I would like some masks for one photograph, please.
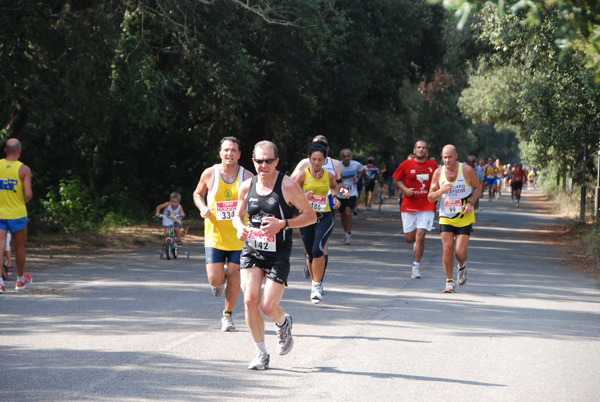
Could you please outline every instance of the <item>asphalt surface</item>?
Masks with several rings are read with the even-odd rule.
[[[289,355],[277,356],[274,324],[266,320],[266,341],[272,364],[267,371],[246,370],[255,350],[244,320],[242,294],[233,316],[238,332],[220,333],[220,319],[224,298],[214,298],[207,283],[202,244],[185,244],[190,259],[160,260],[157,247],[32,272],[34,281],[28,290],[16,293],[12,279],[0,299],[0,401],[81,401],[226,400],[355,401],[394,400],[417,401],[598,401],[600,393],[600,287],[597,279],[572,271],[564,259],[568,250],[539,241],[545,236],[551,239],[559,219],[540,209],[543,205],[528,197],[517,209],[506,196],[497,201],[482,201],[469,247],[468,282],[453,294],[443,294],[444,280],[439,230],[428,232],[422,266],[423,279],[411,280],[412,246],[404,243],[397,204],[388,199],[382,210],[362,211],[354,221],[352,245],[343,245],[339,218],[331,240],[329,265],[324,282],[324,303],[315,306],[309,302],[310,282],[304,278],[301,243],[296,236],[290,281],[281,305],[293,316],[295,347]]]

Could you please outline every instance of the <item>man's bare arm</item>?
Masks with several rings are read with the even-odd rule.
[[[212,212],[206,203],[205,197],[209,190],[210,192],[209,183],[212,183],[213,175],[213,171],[212,167],[204,170],[201,176],[196,189],[193,194],[193,199],[195,204],[199,210],[202,217],[205,218],[212,216]]]

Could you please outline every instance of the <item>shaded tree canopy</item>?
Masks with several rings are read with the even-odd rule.
[[[29,209],[38,223],[52,222],[74,227],[78,219],[93,228],[117,216],[137,219],[149,213],[174,190],[183,193],[183,205],[192,210],[191,194],[203,169],[218,161],[218,143],[223,136],[237,136],[243,143],[241,164],[251,169],[251,149],[258,140],[270,139],[280,147],[280,170],[291,171],[316,133],[328,136],[334,157],[342,148],[350,147],[357,158],[373,155],[381,165],[391,153],[401,160],[412,151],[415,140],[424,139],[430,143],[430,155],[438,157],[443,145],[454,142],[462,155],[518,158],[513,132],[496,126],[497,121],[476,118],[475,105],[462,90],[486,75],[496,45],[483,37],[489,30],[482,24],[469,24],[460,33],[454,29],[455,22],[444,8],[407,0],[334,1],[326,0],[241,1],[237,0],[111,1],[94,2],[70,0],[43,2],[12,0],[0,4],[0,140],[17,136],[24,144],[23,161],[32,167],[35,197]],[[512,110],[503,111],[509,129],[520,132]],[[538,120],[540,127],[526,138],[537,141],[546,121]]]

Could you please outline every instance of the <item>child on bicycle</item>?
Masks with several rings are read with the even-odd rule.
[[[169,226],[173,225],[177,244],[180,247],[182,243],[181,238],[181,220],[186,216],[181,205],[181,194],[177,192],[170,193],[170,201],[164,203],[157,206],[155,216],[158,217],[164,208],[163,216],[164,238],[168,237],[168,230]]]

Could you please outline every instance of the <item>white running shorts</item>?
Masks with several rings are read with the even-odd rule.
[[[401,212],[404,233],[409,233],[414,231],[417,229],[426,229],[427,231],[431,231],[433,226],[433,222],[435,215],[433,211],[422,211],[420,212],[411,213],[405,212]]]

